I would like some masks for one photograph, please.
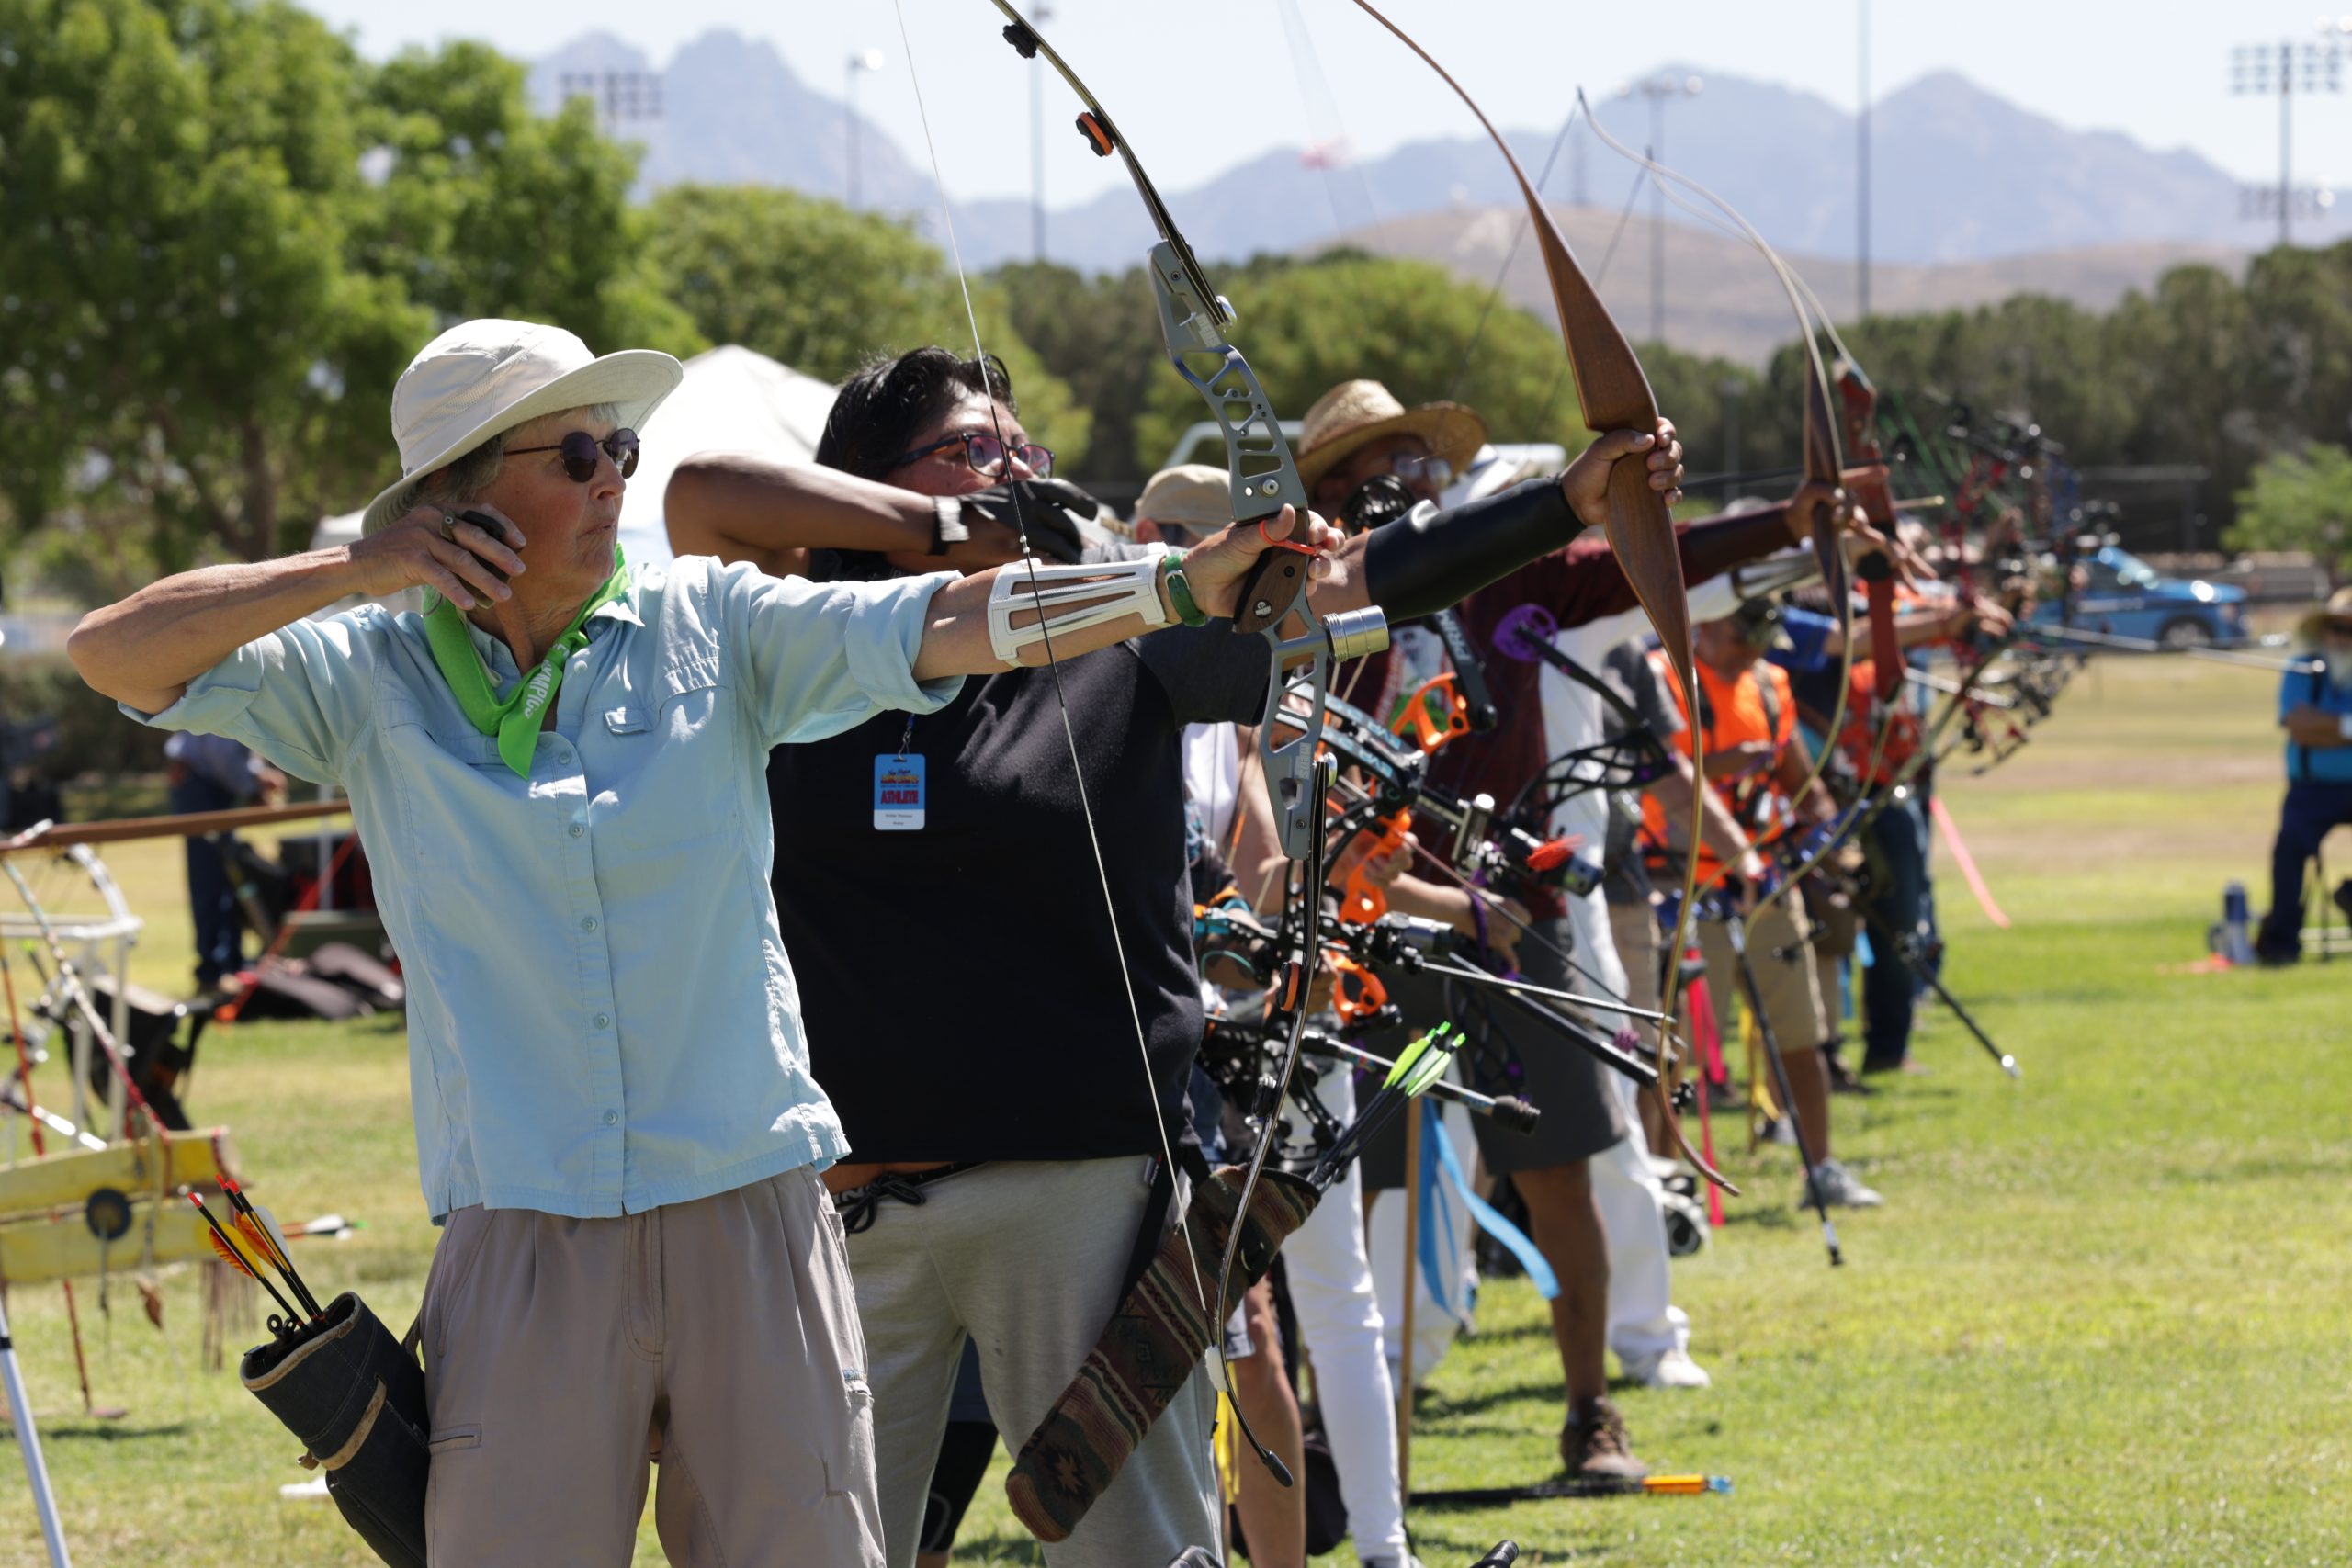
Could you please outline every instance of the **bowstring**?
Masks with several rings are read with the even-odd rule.
[[[1094,820],[1062,678],[1040,592],[1020,491],[1012,484],[1009,455],[1005,468],[1019,544],[1033,601],[1039,601],[1038,626],[1080,807],[1146,1082],[1150,1118],[1157,1133],[1164,1169],[1172,1187],[1179,1175],[1151,1059],[1097,827]],[[992,382],[927,109],[902,0],[892,0],[941,211],[960,295],[985,386]],[[1209,1311],[1207,1293],[1189,1227],[1179,1212],[1175,1223],[1204,1311]],[[990,419],[1004,451],[1012,450],[1003,438],[1001,406],[991,385],[989,395]],[[1218,1326],[1212,1323],[1213,1342]]]

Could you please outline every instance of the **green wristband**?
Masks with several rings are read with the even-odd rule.
[[[1163,573],[1170,606],[1181,623],[1189,626],[1204,626],[1210,617],[1201,609],[1193,594],[1182,567],[1181,554],[1170,549],[1163,558]]]

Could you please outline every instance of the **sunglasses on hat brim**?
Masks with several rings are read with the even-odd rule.
[[[573,431],[555,444],[519,448],[505,448],[506,457],[546,452],[559,452],[567,476],[574,482],[585,484],[593,480],[599,466],[599,454],[611,457],[624,480],[635,473],[641,446],[637,433],[625,427],[600,440],[586,431]]]

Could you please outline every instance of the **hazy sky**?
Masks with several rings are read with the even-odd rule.
[[[1357,155],[1377,155],[1408,140],[1476,130],[1458,101],[1350,0],[1053,0],[1049,37],[1121,122],[1159,185],[1179,189],[1271,146],[1345,138]],[[959,197],[1028,193],[1028,70],[997,37],[1001,19],[987,0],[839,0],[753,6],[741,0],[307,0],[373,56],[450,36],[476,36],[527,59],[594,28],[610,31],[663,65],[679,44],[717,27],[771,41],[806,81],[837,97],[853,51],[880,49],[886,68],[860,84],[860,107],[920,163],[923,145],[898,16],[901,5],[947,181]],[[2238,44],[2316,36],[2310,0],[1877,0],[1870,6],[1874,97],[1938,69],[1952,69],[2018,105],[2075,129],[2120,130],[2154,150],[2188,147],[2245,178],[2277,178],[2277,101],[2230,93],[2231,52]],[[1555,127],[1581,85],[1597,97],[1668,61],[1788,85],[1849,109],[1858,103],[1857,0],[1690,0],[1637,7],[1571,0],[1385,0],[1384,10],[1442,60],[1505,128]],[[2352,186],[2352,94],[2297,100],[2297,180]],[[1068,122],[1077,107],[1057,80],[1046,93],[1048,200],[1060,204],[1121,181],[1116,162],[1089,157]],[[1312,57],[1292,49],[1284,5],[1295,3]],[[1319,68],[1330,96],[1301,90],[1301,68]]]

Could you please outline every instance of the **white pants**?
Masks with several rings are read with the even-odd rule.
[[[1384,1348],[1384,1321],[1374,1290],[1363,1226],[1360,1174],[1353,1164],[1283,1248],[1288,1288],[1301,1339],[1313,1366],[1314,1385],[1358,1557],[1402,1560],[1408,1551],[1399,1492],[1394,1387]],[[1343,1122],[1352,1119],[1355,1108],[1351,1074],[1342,1066],[1329,1073],[1317,1087],[1326,1106]]]
[[[1623,1362],[1645,1359],[1689,1345],[1689,1319],[1670,1300],[1669,1255],[1663,1213],[1664,1190],[1653,1168],[1635,1105],[1636,1090],[1632,1081],[1614,1072],[1603,1074],[1624,1110],[1630,1135],[1589,1162],[1591,1183],[1606,1233],[1609,1262],[1608,1343]],[[1627,996],[1627,977],[1617,953],[1603,897],[1597,890],[1567,903],[1575,935],[1575,960],[1610,996]],[[1605,1026],[1628,1021],[1600,1013]]]

